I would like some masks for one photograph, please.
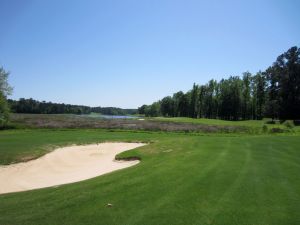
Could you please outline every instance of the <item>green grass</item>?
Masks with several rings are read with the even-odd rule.
[[[149,142],[153,140],[161,139],[166,136],[171,136],[167,133],[160,133],[156,132],[154,133],[144,132],[138,132],[108,131],[92,129],[91,130],[79,129],[52,130],[50,129],[28,129],[26,130],[16,130],[0,131],[0,165],[23,161],[36,158],[52,150],[61,146],[65,146],[75,144],[79,145],[84,144],[103,142],[107,140],[114,141],[140,141]]]
[[[125,132],[109,132],[93,130],[19,130],[0,132],[0,154],[1,164],[19,160],[21,156],[42,154],[49,150],[49,146],[60,146],[75,143],[80,144],[105,141],[144,141],[153,143],[138,149],[122,153],[119,157],[141,156],[141,163],[133,167],[85,181],[58,187],[11,194],[0,195],[0,224],[6,225],[15,224],[30,225],[41,224],[45,225],[68,224],[89,224],[168,225],[212,224],[219,225],[291,225],[300,223],[300,181],[299,177],[300,165],[300,136],[239,136],[235,137],[223,136],[197,136],[169,133]],[[113,203],[113,208],[107,208],[106,203]]]
[[[148,118],[149,120],[162,121],[172,122],[183,123],[189,123],[206,125],[227,126],[240,126],[261,130],[261,128],[265,125],[270,129],[275,128],[288,129],[282,124],[280,124],[277,120],[276,124],[266,124],[267,121],[271,121],[271,119],[255,120],[234,121],[223,120],[217,119],[211,119],[199,118],[199,119],[184,117],[156,117],[152,118]],[[300,131],[300,127],[299,126],[292,129],[297,132],[299,132]]]
[[[253,120],[237,121],[233,121],[214,119],[207,119],[203,118],[197,119],[185,117],[153,117],[155,118],[150,118],[152,119],[160,121],[178,122],[189,123],[199,124],[212,125],[231,126],[237,126],[256,127],[260,127],[260,128],[264,125],[267,120]]]

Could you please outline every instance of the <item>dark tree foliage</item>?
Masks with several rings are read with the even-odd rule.
[[[197,84],[196,86],[195,82],[191,91],[190,99],[189,116],[193,118],[197,118],[198,117],[197,106],[199,94],[199,88]]]
[[[251,114],[254,119],[262,119],[264,115],[265,109],[266,108],[265,105],[267,97],[266,84],[266,77],[264,73],[260,72],[259,72],[254,76],[252,77],[251,90],[252,95],[251,106]]]
[[[9,119],[9,108],[5,97],[1,91],[0,92],[0,128],[1,128],[5,127]]]
[[[269,82],[268,93],[269,91],[268,113],[270,115],[274,118],[287,119],[299,119],[300,115],[300,49],[296,47],[292,47],[286,52],[278,57],[276,62],[271,67],[267,69],[266,74]]]
[[[22,98],[17,101],[15,100],[8,100],[10,107],[12,112],[17,113],[21,113],[44,114],[88,114],[93,112],[108,115],[121,115],[134,114],[138,111],[134,109],[123,109],[112,107],[93,107],[77,105],[64,104],[41,101],[43,102],[31,99],[26,99]]]
[[[138,113],[143,115],[144,114],[146,113],[147,104],[146,106],[145,104],[143,105],[142,106],[138,108]]]
[[[90,112],[88,113],[95,112],[93,113],[98,113],[106,115],[130,115],[135,114],[137,113],[137,109],[124,109],[113,107],[90,107]]]
[[[9,85],[8,80],[9,72],[5,71],[3,67],[0,67],[0,129],[5,128],[9,121],[9,109],[7,101],[7,96],[11,94],[12,92],[12,87]]]
[[[265,116],[285,120],[287,119],[300,120],[300,49],[296,47],[292,47],[286,52],[278,57],[275,63],[264,72],[259,71],[255,76],[248,72],[243,73],[242,77],[232,76],[227,79],[223,79],[218,82],[214,80],[210,80],[206,85],[200,85],[194,84],[191,90],[186,93],[180,92],[175,93],[172,97],[168,96],[159,101],[148,106],[144,105],[138,109],[139,113],[148,116],[190,117],[193,118],[216,118],[228,120],[236,120],[261,119]]]
[[[160,110],[162,115],[167,117],[168,116],[174,116],[174,105],[173,98],[169,96],[164,98],[163,98],[160,103]]]

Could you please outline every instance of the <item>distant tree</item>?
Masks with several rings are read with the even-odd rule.
[[[5,71],[3,67],[0,67],[0,92],[6,97],[11,94],[12,94],[13,89],[9,84],[8,82],[9,72]]]
[[[265,106],[267,94],[266,89],[266,78],[264,74],[260,70],[256,75],[252,77],[251,85],[251,89],[252,101],[251,99],[252,104],[251,109],[252,109],[251,116],[252,114],[252,119],[259,119],[259,120],[263,118],[266,108]]]
[[[239,120],[241,116],[241,106],[242,102],[241,98],[242,82],[240,78],[238,77],[231,77],[229,80],[232,82],[231,85],[231,106],[232,107],[231,112],[231,120]]]
[[[230,120],[231,118],[231,105],[230,100],[231,94],[230,85],[228,80],[222,79],[219,84],[220,85],[220,89],[219,110],[219,116],[221,119]]]
[[[198,97],[197,112],[198,116],[196,116],[201,118],[204,117],[205,113],[205,104],[204,100],[206,93],[206,86],[202,85],[200,86],[199,87],[199,93]]]
[[[182,116],[181,113],[181,100],[183,97],[184,93],[181,91],[173,94],[174,108],[174,116],[176,117],[178,117]]]
[[[246,72],[244,73],[243,74],[242,92],[242,117],[245,121],[245,119],[250,119],[251,115],[251,85],[251,73],[247,72]]]
[[[142,115],[146,114],[145,113],[145,112],[147,105],[142,105],[142,106],[138,108],[138,113]]]
[[[190,111],[189,113],[190,117],[195,118],[199,117],[198,116],[198,107],[199,99],[198,101],[199,95],[199,89],[198,84],[197,86],[194,82],[193,87],[191,91],[190,107]]]
[[[221,119],[230,120],[238,120],[241,116],[241,105],[242,101],[241,98],[242,82],[240,78],[238,77],[233,77],[231,76],[228,80],[223,79],[221,80],[219,86],[220,84],[219,106],[220,104],[219,111],[219,116]]]
[[[213,118],[217,115],[215,115],[216,112],[215,107],[215,95],[216,81],[214,80],[210,80],[206,86],[206,91],[204,97],[205,112],[205,117],[208,118]]]
[[[175,93],[173,97],[174,98],[175,106],[175,111],[178,117],[187,117],[189,113],[189,102],[188,95],[183,93],[182,91]]]
[[[7,123],[9,119],[9,110],[7,102],[5,97],[2,93],[1,91],[0,93],[0,128],[4,127]]]
[[[145,115],[149,117],[149,116],[154,117],[160,116],[160,104],[159,102],[155,102],[151,105],[146,107],[145,111]]]
[[[162,115],[167,117],[170,116],[174,116],[174,102],[172,98],[173,97],[168,96],[164,98],[163,98],[160,103],[160,110]]]
[[[300,115],[300,49],[296,47],[292,47],[286,52],[279,56],[276,61],[272,67],[268,68],[266,72],[269,84],[269,104],[268,108],[273,117],[277,116],[281,119],[299,119]]]
[[[220,118],[220,111],[219,113],[220,107],[220,93],[221,95],[220,88],[220,82],[219,84],[216,80],[215,89],[215,100],[214,98],[215,104],[215,117],[213,118]]]
[[[12,92],[12,87],[8,84],[8,80],[9,72],[6,72],[1,66],[0,71],[0,127],[4,127],[7,123],[9,119],[9,109],[7,101],[7,96],[11,94]]]

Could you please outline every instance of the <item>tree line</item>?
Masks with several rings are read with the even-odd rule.
[[[20,98],[19,100],[15,100],[9,99],[8,102],[11,112],[16,113],[20,113],[43,114],[82,114],[99,113],[107,115],[121,115],[134,114],[138,111],[134,109],[124,109],[113,107],[92,107],[80,105],[75,105],[60,103],[55,103],[42,101],[38,101],[31,98],[30,99]]]
[[[219,81],[212,79],[207,84],[201,85],[194,84],[191,90],[186,93],[179,91],[172,96],[168,96],[150,105],[144,105],[138,108],[138,112],[147,116],[156,117],[156,116],[175,117],[208,118],[215,118],[227,120],[234,120],[261,119],[264,117],[270,117],[273,119],[280,119],[285,120],[287,119],[300,120],[300,49],[297,47],[292,47],[286,52],[280,55],[274,63],[265,71],[254,74],[247,72],[243,73],[242,76],[231,76],[227,79],[223,79]]]

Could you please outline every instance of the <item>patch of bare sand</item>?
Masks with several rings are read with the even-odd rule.
[[[57,149],[37,159],[22,163],[19,163],[6,166],[0,166],[0,194],[7,193],[31,190],[76,182],[88,179],[114,171],[135,165],[140,162],[138,160],[130,161],[116,161],[115,156],[122,152],[146,145],[142,143],[100,143],[102,144],[97,144],[82,146],[71,146]]]

